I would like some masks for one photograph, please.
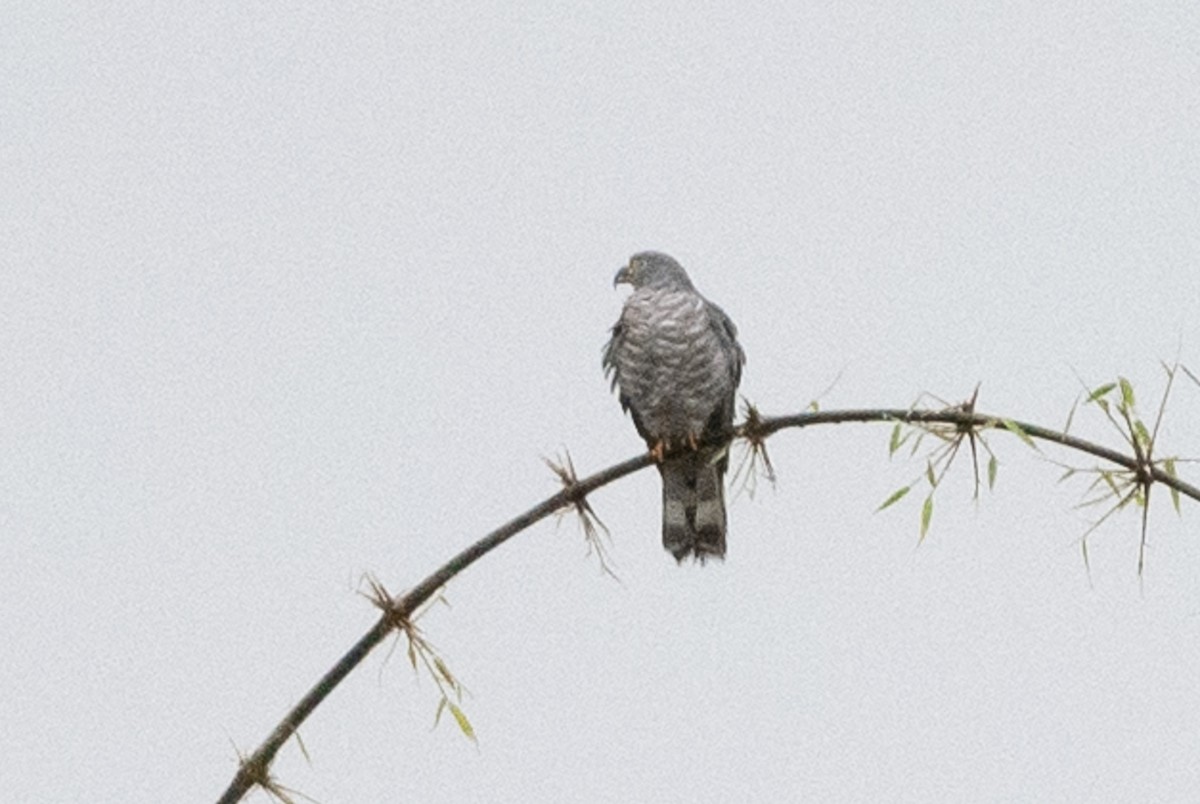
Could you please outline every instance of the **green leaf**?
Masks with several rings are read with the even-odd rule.
[[[1098,387],[1091,392],[1088,397],[1085,404],[1100,400],[1116,387],[1116,383],[1112,383],[1110,382]]]
[[[926,478],[931,488],[936,488],[937,482],[933,467],[931,462],[927,460]]]
[[[897,502],[910,492],[912,486],[906,486],[899,489],[888,497],[876,510],[876,512],[882,511]]]
[[[1025,443],[1033,449],[1038,450],[1036,443],[1032,439],[1015,421],[1006,418],[1001,420],[1006,429],[1016,435]]]
[[[1151,438],[1149,433],[1143,422],[1139,419],[1134,419],[1134,432],[1139,444],[1144,450],[1149,448],[1151,442]]]
[[[923,505],[921,516],[921,526],[919,542],[925,538],[930,524],[933,512],[933,496],[931,493],[926,499]]]
[[[989,491],[995,488],[994,487],[998,469],[998,461],[994,455],[989,458],[987,469],[987,478]]]
[[[1164,468],[1168,476],[1173,480],[1177,480],[1176,471],[1176,463],[1174,458],[1169,458],[1164,461]],[[1177,514],[1181,514],[1180,507],[1180,497],[1178,489],[1169,486],[1172,502]]]
[[[889,443],[889,458],[892,457],[897,450],[903,443],[902,434],[902,426],[900,422],[896,422],[892,431]]]
[[[1057,482],[1061,483],[1074,475],[1078,471],[1076,468],[1068,467],[1060,477]]]
[[[460,729],[465,736],[473,742],[477,743],[477,739],[472,726],[465,714],[454,702],[447,701],[447,706],[455,719]]]
[[[449,701],[444,695],[440,700],[435,715],[435,720],[434,727],[435,729],[440,722],[441,716],[445,709]]]
[[[438,674],[449,684],[451,688],[457,689],[458,685],[456,680],[440,657],[434,657],[434,665]]]
[[[1122,398],[1122,403],[1127,409],[1132,410],[1135,406],[1135,397],[1133,388],[1130,382],[1125,377],[1119,377],[1118,379],[1120,386]]]
[[[1063,431],[1064,434],[1069,433],[1078,404],[1079,400],[1077,396],[1070,409]]]

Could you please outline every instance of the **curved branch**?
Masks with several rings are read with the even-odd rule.
[[[253,753],[241,761],[237,772],[218,802],[232,804],[240,800],[254,785],[275,788],[268,771],[277,752],[296,732],[300,725],[349,673],[401,623],[406,622],[450,580],[510,538],[553,513],[582,502],[590,492],[653,464],[652,456],[644,453],[578,480],[569,481],[561,491],[499,527],[459,553],[404,595],[389,601],[379,621],[308,691]],[[801,428],[825,424],[882,422],[916,424],[942,423],[975,430],[1016,428],[1028,437],[1054,443],[1088,454],[1146,476],[1200,503],[1200,488],[1173,477],[1157,466],[1146,466],[1138,459],[1087,440],[1036,425],[957,409],[942,410],[862,409],[812,412],[776,417],[758,417],[756,413],[734,431],[733,437],[758,442],[785,428]]]
[[[650,465],[652,460],[649,454],[642,454],[577,481],[493,531],[458,554],[407,593],[392,601],[379,620],[305,695],[290,711],[254,753],[243,759],[230,785],[218,800],[220,804],[231,804],[238,801],[255,785],[270,786],[269,767],[278,751],[295,733],[301,724],[349,673],[403,621],[408,620],[449,581],[505,541],[553,513],[571,505],[596,489]]]
[[[1145,467],[1137,458],[1081,438],[1030,423],[961,410],[941,410],[937,411],[884,409],[854,410],[812,412],[785,416],[761,418],[749,432],[745,425],[739,428],[738,435],[764,438],[784,428],[800,428],[822,424],[878,422],[900,422],[909,424],[932,423],[952,424],[964,428],[1008,430],[1010,423],[1031,438],[1058,444],[1094,456],[1135,472],[1146,472],[1151,479],[1174,489],[1200,503],[1200,488],[1173,477],[1157,466]]]

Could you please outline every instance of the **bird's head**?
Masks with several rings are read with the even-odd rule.
[[[671,290],[680,289],[693,289],[690,281],[683,267],[671,257],[663,253],[651,251],[634,254],[627,264],[620,269],[614,278],[614,287],[621,283],[629,283],[635,290],[643,288]]]

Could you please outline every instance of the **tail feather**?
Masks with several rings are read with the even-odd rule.
[[[723,559],[726,551],[726,513],[723,487],[724,461],[713,463],[713,453],[708,450],[673,458],[659,467],[663,485],[663,545],[680,563],[690,555],[702,563],[709,558]]]

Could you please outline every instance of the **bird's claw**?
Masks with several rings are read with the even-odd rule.
[[[657,439],[650,447],[649,452],[655,462],[661,464],[667,451],[672,447],[668,438]],[[681,444],[685,444],[692,450],[697,452],[700,448],[700,439],[695,433],[689,433],[681,439]]]

